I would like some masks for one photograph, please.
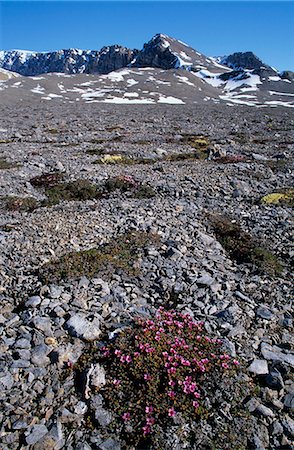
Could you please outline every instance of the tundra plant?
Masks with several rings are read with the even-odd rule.
[[[206,404],[207,387],[211,385],[211,379],[220,380],[226,372],[229,376],[239,363],[222,350],[222,341],[208,336],[202,323],[196,323],[190,316],[173,311],[168,311],[160,308],[155,318],[146,320],[138,319],[135,327],[126,329],[109,345],[102,347],[101,354],[101,359],[108,374],[108,380],[102,393],[108,405],[118,420],[120,431],[127,442],[137,444],[152,438],[160,430],[164,430],[172,424],[195,421],[206,414]]]

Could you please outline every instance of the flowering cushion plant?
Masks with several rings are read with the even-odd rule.
[[[102,391],[104,397],[118,420],[120,424],[120,430],[126,439],[136,436],[137,440],[150,438],[160,429],[164,429],[178,421],[192,422],[204,415],[206,409],[205,384],[212,376],[221,377],[224,373],[229,374],[240,364],[223,351],[222,342],[218,339],[210,338],[205,331],[203,323],[196,323],[190,316],[160,308],[155,318],[146,320],[138,319],[135,327],[126,329],[109,345],[102,347],[100,360],[107,370],[108,380]]]

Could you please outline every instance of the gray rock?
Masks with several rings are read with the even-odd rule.
[[[281,424],[277,419],[275,422],[274,420],[273,427],[273,435],[281,435],[283,432],[283,428]]]
[[[40,344],[32,349],[32,352],[31,361],[34,365],[42,367],[47,366],[50,362],[50,360],[47,355],[49,354],[51,350],[50,347],[44,344]]]
[[[43,438],[48,432],[48,430],[46,426],[41,424],[39,425],[34,425],[31,431],[29,432],[31,433],[26,436],[26,441],[28,445],[33,445],[35,444]]]
[[[79,284],[79,288],[87,289],[90,283],[89,279],[86,277],[84,276],[80,279]]]
[[[290,393],[286,394],[286,395],[284,399],[284,403],[285,407],[289,408],[290,409],[294,409],[294,395],[293,393]]]
[[[33,320],[35,327],[41,331],[43,331],[46,336],[53,336],[51,320],[49,318],[43,317],[35,317]]]
[[[95,412],[95,418],[101,426],[107,426],[111,423],[112,419],[112,416],[110,412],[103,408],[97,408]]]
[[[270,360],[275,361],[288,363],[290,365],[294,367],[294,355],[292,354],[287,354],[283,352],[282,352],[280,348],[276,346],[273,346],[273,347],[268,344],[264,342],[262,342],[261,347],[261,352],[263,356],[266,360]]]
[[[279,390],[283,388],[284,386],[283,378],[282,377],[280,372],[275,368],[271,368],[270,371],[270,372],[265,378],[266,385],[273,389]]]
[[[256,313],[258,317],[268,320],[272,319],[274,316],[274,315],[268,308],[264,307],[259,307]]]
[[[197,284],[207,286],[211,286],[213,284],[214,280],[208,273],[203,273],[197,280]]]
[[[38,296],[31,296],[33,297],[29,297],[25,304],[25,306],[29,307],[33,307],[38,306],[41,302],[41,298]]]
[[[26,368],[30,367],[30,361],[21,359],[19,359],[15,361],[12,364],[12,368]]]
[[[257,375],[263,375],[268,374],[268,365],[267,361],[258,359],[252,362],[248,368],[248,372],[249,371]]]
[[[12,428],[15,430],[19,430],[28,428],[28,425],[26,421],[21,420],[17,420],[17,421],[13,423]]]
[[[121,450],[121,446],[120,443],[111,438],[108,438],[108,439],[99,445],[99,449],[102,450]]]
[[[54,285],[50,285],[50,296],[52,299],[56,299],[60,298],[63,292],[64,288],[61,286]]]
[[[16,348],[25,349],[29,349],[31,348],[31,344],[29,339],[22,338],[20,339],[15,342],[15,346]]]
[[[264,425],[259,425],[259,426],[255,428],[254,432],[253,437],[254,446],[253,449],[258,450],[265,450],[269,448],[269,435],[267,427]]]
[[[73,336],[89,341],[93,340],[98,339],[101,334],[100,325],[100,320],[97,318],[95,318],[91,321],[83,314],[80,313],[73,316],[66,322],[65,327],[69,332]]]
[[[287,433],[293,437],[294,437],[294,421],[289,415],[285,415],[285,417],[281,419],[282,423],[282,424]]]
[[[273,411],[269,408],[264,405],[260,404],[260,406],[259,404],[255,410],[255,412],[266,417],[274,417],[275,415]]]
[[[8,372],[4,375],[0,374],[0,387],[1,385],[2,389],[6,389],[10,390],[12,387],[14,383],[14,379],[12,375]]]
[[[104,367],[99,364],[95,364],[90,370],[90,384],[95,387],[97,388],[101,388],[102,386],[106,384],[106,373]]]

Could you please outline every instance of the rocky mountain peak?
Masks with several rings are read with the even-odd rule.
[[[233,69],[245,69],[252,70],[267,69],[269,68],[273,70],[271,67],[266,64],[251,51],[245,52],[236,52],[232,54],[221,59],[221,63],[224,64]]]

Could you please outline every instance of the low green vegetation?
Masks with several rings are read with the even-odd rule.
[[[246,263],[250,263],[255,265],[262,271],[272,275],[277,275],[282,272],[282,267],[276,256],[268,250],[261,246],[251,237],[249,233],[245,232],[238,223],[232,221],[227,217],[220,215],[210,215],[209,217],[210,223],[218,240],[233,260],[234,259],[239,264]]]
[[[271,205],[284,206],[288,206],[293,207],[294,205],[294,189],[291,189],[287,190],[279,191],[268,194],[261,198],[261,202],[262,204]]]
[[[150,198],[155,196],[156,192],[151,186],[138,182],[131,176],[125,175],[110,178],[104,183],[103,187],[103,191],[105,191],[108,193],[115,192],[117,189],[121,192],[126,193],[130,195],[135,198]]]
[[[101,196],[101,192],[100,187],[96,185],[87,180],[80,179],[75,181],[59,183],[52,186],[46,189],[45,192],[47,199],[44,206],[48,206],[57,204],[62,201],[83,201],[100,198]]]
[[[18,163],[12,162],[7,160],[6,158],[0,157],[0,170],[4,170],[9,169],[21,167],[22,166]]]
[[[208,146],[209,148],[209,140],[205,136],[193,134],[184,134],[181,140],[182,143],[190,146],[194,148],[196,150],[191,154],[190,158],[189,156],[183,159],[198,159],[202,160],[206,159],[209,155]],[[177,159],[172,159],[175,160]]]
[[[222,390],[222,384],[229,393],[232,405],[240,391],[237,379],[239,362],[227,354],[219,339],[208,336],[203,323],[197,323],[188,315],[160,308],[156,316],[149,319],[139,319],[131,326],[123,330],[113,341],[101,346],[98,350],[93,347],[88,355],[83,354],[74,367],[77,379],[81,379],[93,363],[102,365],[106,373],[106,384],[98,388],[105,402],[105,407],[113,414],[109,429],[119,436],[126,448],[166,448],[163,441],[166,433],[171,428],[180,435],[183,423],[189,431],[204,418],[208,418],[211,411],[219,410],[220,406],[215,393]],[[93,415],[90,425],[94,428],[97,424]],[[187,434],[185,439],[193,441],[193,434]],[[95,395],[98,390],[93,388],[90,395]],[[244,391],[241,401],[247,396]]]
[[[32,197],[24,197],[10,196],[4,198],[4,203],[7,210],[12,211],[27,212],[31,212],[33,211],[40,206],[39,201]]]
[[[149,245],[158,245],[159,239],[158,235],[142,232],[129,232],[122,235],[117,236],[110,242],[98,248],[93,248],[77,252],[72,252],[65,255],[60,258],[50,262],[42,267],[40,271],[40,277],[47,282],[66,279],[73,279],[84,276],[91,278],[96,275],[103,276],[110,278],[116,272],[123,272],[130,276],[138,274],[138,269],[133,266],[141,251]]]
[[[98,159],[93,162],[95,164],[116,164],[125,165],[146,164],[152,164],[158,161],[158,159],[156,158],[144,158],[138,157],[140,158],[131,157],[119,154],[120,153],[111,153],[107,154],[104,154]]]

